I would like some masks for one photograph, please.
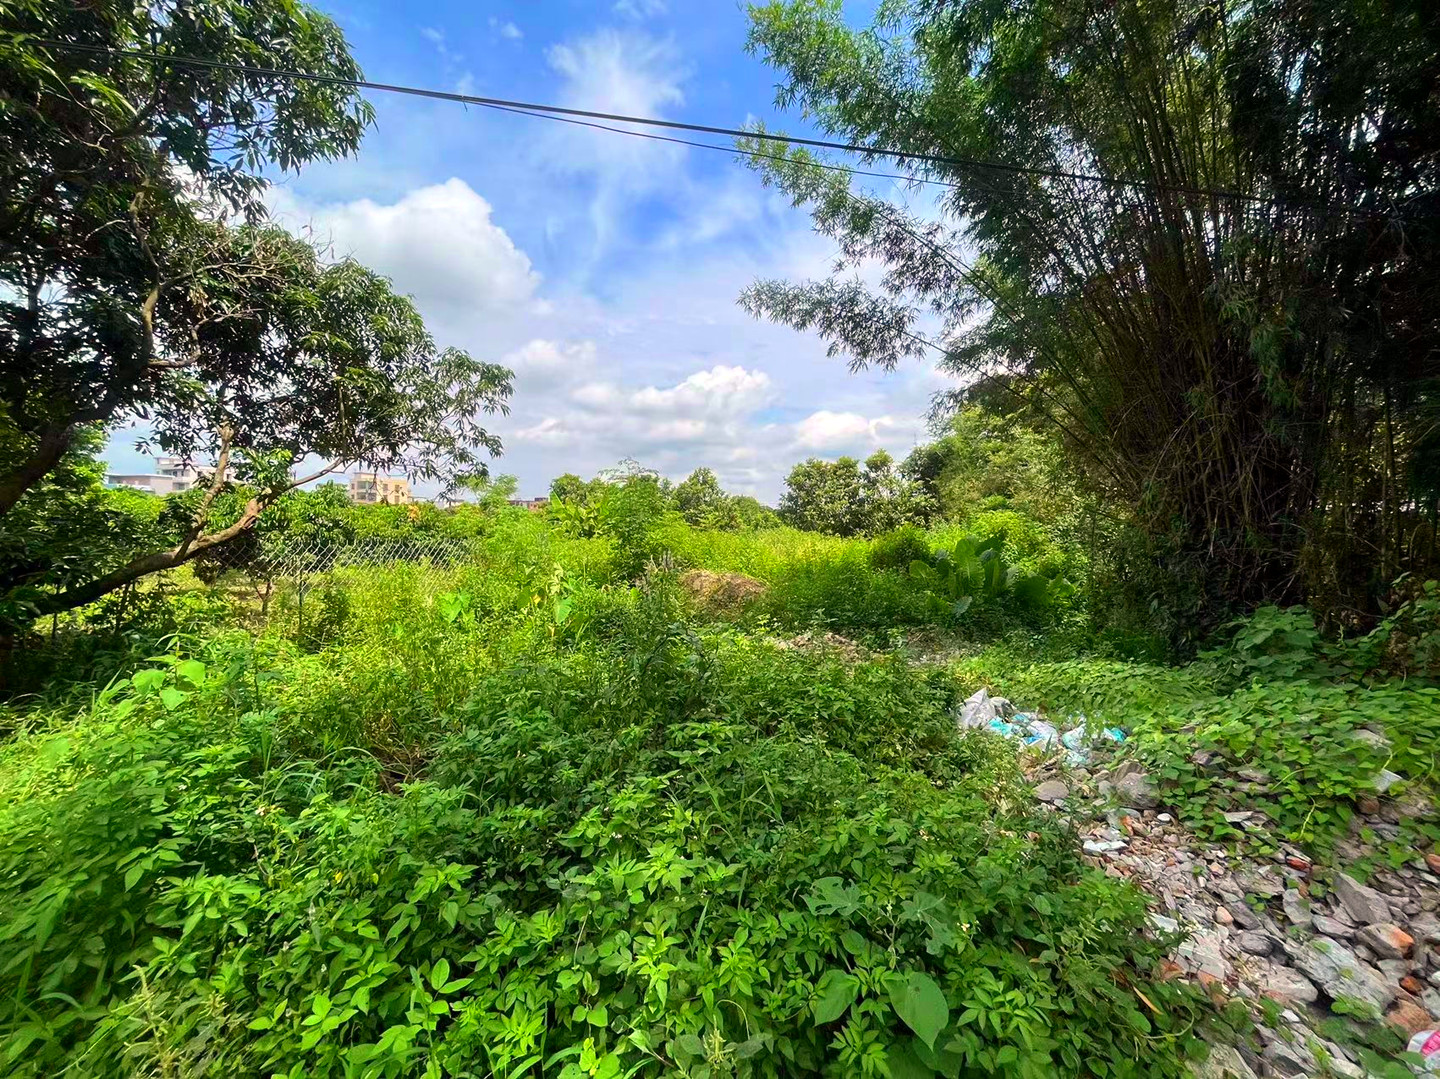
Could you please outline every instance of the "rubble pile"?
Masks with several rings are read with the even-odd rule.
[[[1029,717],[982,690],[967,702],[958,720],[965,729],[988,729],[1042,750],[1027,756],[1026,766],[1039,806],[1068,820],[1079,832],[1085,854],[1109,876],[1130,880],[1154,898],[1151,920],[1155,933],[1185,935],[1173,953],[1173,975],[1196,979],[1218,1001],[1237,997],[1249,1003],[1257,1032],[1253,1044],[1218,1047],[1197,1074],[1206,1078],[1369,1076],[1355,1045],[1363,1040],[1326,1037],[1339,1023],[1360,1031],[1368,1021],[1388,1024],[1440,1074],[1440,856],[1419,851],[1404,866],[1376,871],[1365,883],[1348,873],[1315,866],[1305,851],[1283,843],[1274,855],[1261,856],[1206,844],[1165,811],[1163,793],[1138,763],[1124,755],[1125,733],[1086,731],[1073,748],[1059,729],[1085,730],[1083,721],[1055,724]],[[1398,817],[1426,813],[1411,793],[1405,806],[1383,797],[1361,805],[1352,825],[1352,839],[1340,847],[1342,863],[1366,852],[1361,836],[1395,837]],[[1246,831],[1266,832],[1269,821],[1257,810],[1227,812],[1226,821]],[[1037,722],[1059,739],[1035,738]]]

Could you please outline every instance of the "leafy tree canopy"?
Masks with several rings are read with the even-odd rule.
[[[928,356],[975,388],[993,385],[1044,414],[1103,495],[1126,508],[1181,574],[1202,565],[1217,616],[1228,604],[1336,588],[1360,605],[1433,545],[1406,539],[1427,515],[1433,535],[1440,440],[1440,321],[1440,21],[1426,0],[1270,0],[1244,5],[1126,0],[1101,8],[1068,0],[1010,4],[891,0],[867,30],[846,25],[838,0],[785,0],[752,7],[751,47],[782,73],[778,99],[845,140],[944,159],[885,163],[952,186],[913,211],[869,195],[801,150],[756,165],[812,214],[842,252],[835,276],[808,283],[759,282],[743,298],[753,312],[822,333],[858,367]],[[850,271],[870,259],[886,269],[872,290]]]
[[[83,5],[7,0],[0,11],[0,100],[5,134],[0,140],[0,434],[11,451],[0,464],[0,520],[62,463],[83,429],[133,420],[149,422],[152,443],[172,455],[215,462],[214,481],[176,545],[41,598],[41,612],[80,604],[141,575],[185,560],[248,529],[281,491],[350,461],[448,483],[485,470],[480,454],[499,452],[499,442],[478,421],[503,406],[510,391],[508,370],[435,345],[411,301],[394,293],[387,280],[349,259],[330,264],[307,242],[264,222],[264,173],[353,152],[371,112],[352,90],[322,82],[178,66],[103,51],[134,48],[158,55],[197,56],[348,80],[360,76],[340,31],[327,17],[289,0],[219,0],[134,6],[106,0]],[[232,526],[206,531],[213,498],[235,477],[257,491]],[[326,463],[317,473],[288,471],[317,456]]]

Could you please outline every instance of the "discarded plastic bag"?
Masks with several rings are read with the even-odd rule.
[[[957,725],[962,729],[976,729],[990,726],[994,720],[1002,720],[1014,710],[1009,701],[999,697],[992,698],[986,689],[981,688],[963,703]]]
[[[1440,1029],[1420,1031],[1412,1037],[1407,1046],[1407,1051],[1419,1055],[1423,1062],[1418,1067],[1421,1074],[1440,1075]]]

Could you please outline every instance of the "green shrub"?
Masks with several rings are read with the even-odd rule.
[[[883,570],[907,570],[912,561],[926,561],[932,557],[930,543],[924,531],[913,525],[907,525],[874,539],[870,551],[869,559],[872,567]]]

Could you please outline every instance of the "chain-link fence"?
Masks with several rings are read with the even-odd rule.
[[[190,564],[201,583],[229,591],[265,623],[278,615],[298,622],[298,629],[304,629],[308,607],[316,606],[311,598],[318,592],[322,598],[353,571],[378,570],[402,566],[422,572],[434,571],[438,574],[477,561],[480,547],[474,539],[436,536],[373,537],[344,542],[322,537],[305,539],[283,536],[240,540],[205,553]]]

